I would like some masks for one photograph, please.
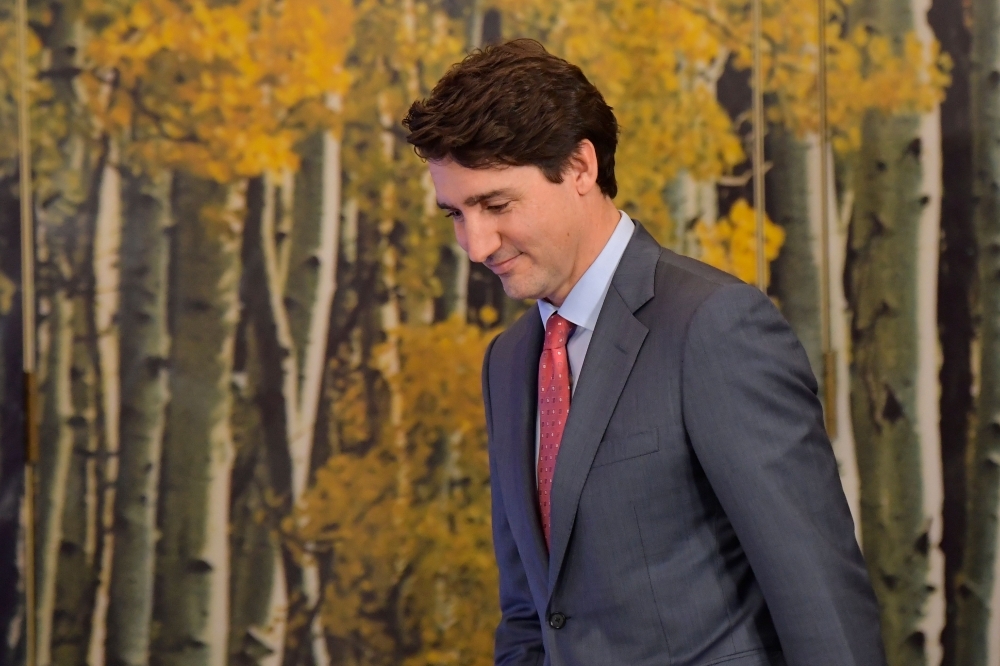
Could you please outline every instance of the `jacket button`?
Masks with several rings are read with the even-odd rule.
[[[562,613],[560,612],[556,612],[551,614],[549,620],[549,626],[552,628],[557,630],[562,628],[565,625],[567,617]]]

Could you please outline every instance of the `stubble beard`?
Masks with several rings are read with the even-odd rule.
[[[532,291],[525,288],[515,280],[501,277],[501,281],[505,294],[510,298],[516,300],[521,300],[538,297],[529,292]]]
[[[501,282],[506,295],[510,298],[516,300],[521,300],[532,299],[537,300],[545,298],[548,294],[546,276],[537,273],[533,275],[512,275],[500,276]]]

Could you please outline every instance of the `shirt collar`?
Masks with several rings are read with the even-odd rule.
[[[594,331],[600,310],[618,265],[635,228],[635,224],[625,212],[621,211],[621,217],[613,233],[601,252],[584,274],[572,288],[560,308],[543,299],[537,301],[544,327],[549,317],[557,311],[564,318],[577,326]]]

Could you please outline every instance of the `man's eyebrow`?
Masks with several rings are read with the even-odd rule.
[[[513,191],[508,188],[502,188],[468,197],[463,203],[467,206],[474,206],[492,198],[500,196],[511,196]],[[437,207],[443,210],[458,210],[454,207],[441,201],[436,201]]]

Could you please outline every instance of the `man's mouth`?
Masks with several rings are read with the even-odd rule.
[[[521,255],[521,252],[509,258],[499,262],[493,261],[487,262],[486,265],[491,271],[498,275],[501,275],[509,271],[512,266],[514,261]]]

